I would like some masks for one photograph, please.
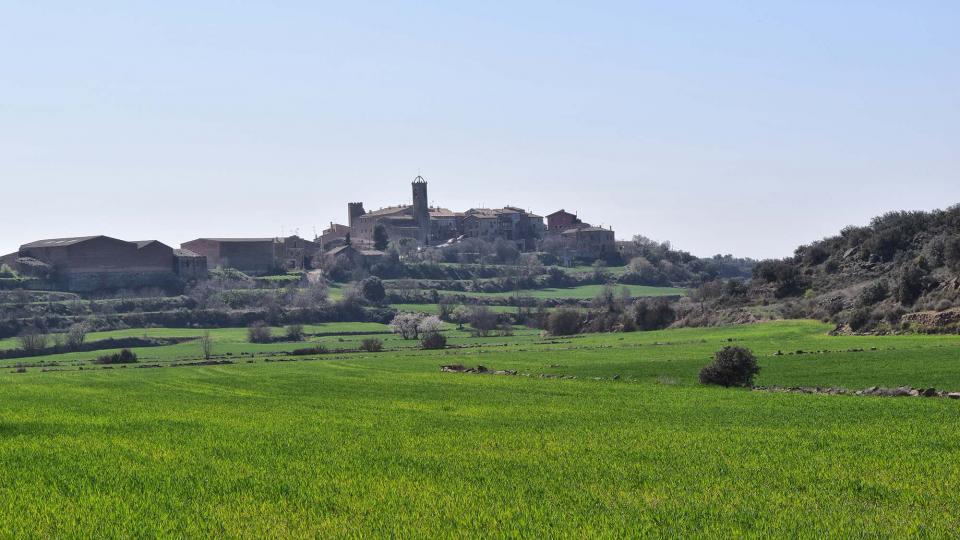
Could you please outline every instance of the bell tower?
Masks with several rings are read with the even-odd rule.
[[[412,183],[413,211],[413,216],[419,228],[421,243],[427,244],[429,237],[430,223],[427,186],[427,182],[422,176],[418,175]]]

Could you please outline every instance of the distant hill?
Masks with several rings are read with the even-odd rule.
[[[705,284],[693,297],[700,302],[700,312],[688,307],[686,324],[708,324],[779,318],[808,317],[836,323],[840,332],[888,332],[908,330],[933,331],[960,331],[960,204],[944,210],[891,212],[873,219],[868,226],[844,228],[838,235],[796,248],[793,258],[760,261],[753,269],[753,279],[745,284],[730,282]]]

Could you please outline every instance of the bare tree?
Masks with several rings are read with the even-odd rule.
[[[272,329],[263,321],[259,321],[252,324],[248,327],[248,341],[251,343],[270,343],[272,340]]]
[[[46,335],[42,334],[38,329],[31,327],[22,331],[18,337],[21,345],[22,350],[28,353],[36,353],[41,351],[46,348],[48,340]]]
[[[199,342],[204,359],[209,360],[213,353],[213,341],[210,335],[210,331],[205,331],[198,341]]]
[[[66,344],[72,350],[77,350],[84,344],[86,336],[88,330],[86,324],[82,323],[72,324],[67,333]]]

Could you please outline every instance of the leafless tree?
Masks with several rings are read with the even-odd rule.
[[[199,342],[204,359],[209,360],[213,353],[213,340],[210,335],[210,331],[205,331],[203,335],[200,337]]]
[[[28,353],[36,353],[42,351],[47,345],[48,340],[46,335],[42,333],[36,328],[31,327],[22,331],[18,337],[21,345],[22,350]]]
[[[71,350],[77,350],[84,344],[87,332],[87,326],[83,323],[78,323],[71,326],[67,332],[66,343]]]

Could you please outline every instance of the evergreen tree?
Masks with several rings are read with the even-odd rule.
[[[374,249],[381,251],[383,251],[387,248],[389,241],[388,235],[386,229],[382,224],[377,224],[374,229],[373,234]]]

